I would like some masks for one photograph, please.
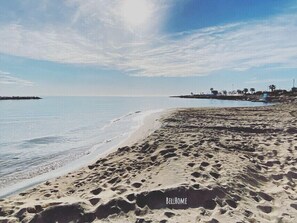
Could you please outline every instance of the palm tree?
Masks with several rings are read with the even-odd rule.
[[[276,86],[274,85],[270,85],[269,88],[272,92],[276,89]]]
[[[247,94],[248,92],[248,88],[244,88],[243,90],[244,94]]]
[[[242,94],[242,90],[238,89],[237,92],[238,94]]]
[[[253,95],[255,92],[255,88],[250,88],[250,91]]]
[[[213,93],[211,92],[215,89],[214,88],[210,88],[210,92]]]

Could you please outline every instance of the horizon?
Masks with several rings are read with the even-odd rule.
[[[14,0],[0,3],[0,96],[24,96],[31,95],[44,97],[51,96],[138,96],[166,96],[205,92],[212,88],[229,91],[246,88],[265,91],[269,85],[274,84],[279,89],[290,90],[293,86],[293,79],[297,79],[297,14],[297,2],[293,0],[278,1],[274,0],[241,0],[184,0],[121,0],[101,1],[91,0],[87,1],[79,0],[73,1],[43,0],[38,2],[31,0],[24,2],[20,0]]]
[[[143,95],[137,95],[113,94],[115,95],[110,94],[108,95],[0,95],[0,97],[164,97],[179,96],[183,96],[181,95],[166,95],[168,94],[158,95],[154,94],[150,95],[149,94]],[[223,90],[227,92],[227,95],[234,94],[238,94],[237,91],[240,90],[242,91],[246,88],[230,90],[232,89],[219,89],[213,88],[214,91],[218,91],[218,93],[223,94]],[[205,92],[189,92],[184,95],[191,95],[192,93],[195,95],[203,94],[207,95],[208,94],[212,94],[212,92],[209,88],[209,90]],[[271,92],[271,88],[270,90],[268,85],[266,89],[255,89],[254,93],[255,92],[263,92],[263,93],[267,92]],[[277,85],[275,90],[284,90],[288,92],[289,92],[295,87],[296,89],[296,86],[292,85],[293,86],[289,89],[283,89],[277,87]],[[250,89],[252,89],[250,87],[246,87],[247,90],[248,88],[248,93],[249,93],[253,94]]]

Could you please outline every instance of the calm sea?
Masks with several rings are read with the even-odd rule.
[[[137,129],[146,115],[169,108],[194,107],[219,107],[252,106],[263,105],[257,103],[237,101],[204,100],[171,98],[167,97],[46,97],[41,100],[7,101],[0,101],[0,197],[7,195],[48,179],[76,169],[93,161],[100,155],[124,140],[129,134]]]

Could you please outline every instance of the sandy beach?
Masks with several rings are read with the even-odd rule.
[[[46,182],[0,201],[0,222],[6,223],[21,222],[39,223],[56,222],[109,222],[130,223],[159,222],[164,223],[207,222],[211,223],[226,222],[297,222],[297,104],[279,104],[273,106],[237,108],[200,108],[171,110],[158,116],[153,116],[144,123],[143,127],[119,148],[100,158],[97,162],[79,170]]]

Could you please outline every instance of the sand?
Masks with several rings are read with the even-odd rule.
[[[101,158],[97,162],[79,170],[41,184],[16,195],[11,196],[0,201],[0,222],[36,222],[40,223],[53,222],[135,222],[139,223],[150,222],[182,222],[297,222],[297,105],[293,104],[282,104],[268,107],[203,109],[178,109],[162,115],[158,122],[150,121],[150,128],[144,128],[137,133],[142,137],[133,136],[134,140],[127,141],[125,145]]]

